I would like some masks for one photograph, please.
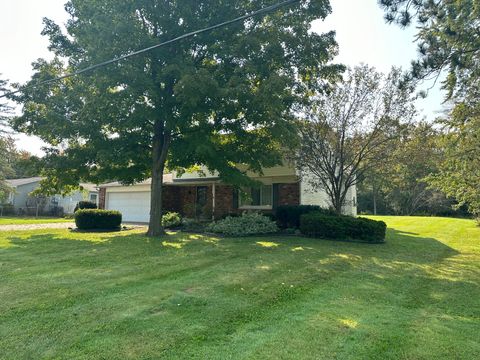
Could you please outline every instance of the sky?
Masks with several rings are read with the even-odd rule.
[[[374,67],[383,72],[388,72],[392,66],[400,66],[407,69],[411,61],[417,57],[416,48],[414,42],[415,28],[401,29],[394,25],[386,24],[383,19],[383,13],[375,0],[331,0],[333,12],[325,21],[316,21],[313,25],[313,30],[320,32],[335,30],[337,34],[336,38],[341,51],[335,61],[350,66],[354,66],[362,62]],[[32,74],[31,63],[39,58],[52,58],[47,49],[48,43],[46,38],[41,36],[43,18],[47,17],[61,24],[68,20],[64,8],[65,0],[2,0],[0,4],[0,40],[3,48],[0,57],[0,76],[13,82],[26,82]],[[418,101],[417,105],[422,117],[432,121],[442,109],[443,94],[437,87],[430,91],[427,99]],[[37,138],[20,134],[15,136],[18,148],[42,156],[42,142]],[[431,84],[424,84],[423,88],[428,89]]]

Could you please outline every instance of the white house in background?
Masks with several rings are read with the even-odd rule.
[[[178,212],[187,217],[220,218],[229,214],[233,214],[248,210],[256,210],[264,212],[274,212],[277,206],[286,205],[318,205],[327,209],[330,205],[327,194],[322,190],[312,189],[308,181],[299,178],[295,169],[288,166],[278,166],[264,169],[262,177],[251,172],[246,174],[264,185],[259,187],[244,189],[249,196],[243,197],[230,185],[222,183],[216,173],[211,173],[204,169],[200,172],[187,173],[180,176],[175,173],[164,175],[163,207],[165,211],[173,211]],[[118,210],[122,212],[124,221],[131,222],[148,222],[150,209],[151,181],[147,180],[132,186],[124,186],[117,182],[101,185],[99,207],[111,210]],[[352,187],[348,194],[344,213],[355,216],[357,212],[356,197],[356,188]]]
[[[12,188],[7,200],[7,204],[13,205],[14,210],[16,214],[35,214],[37,205],[41,206],[41,213],[47,214],[53,212],[55,209],[62,208],[65,214],[72,214],[76,205],[79,201],[86,200],[94,202],[98,205],[98,190],[95,184],[81,184],[83,191],[76,191],[68,196],[56,195],[47,197],[40,201],[30,195],[30,193],[39,187],[42,177],[31,177],[33,178],[15,179],[11,179],[6,181],[8,185]]]

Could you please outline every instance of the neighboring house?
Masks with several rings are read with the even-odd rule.
[[[8,197],[7,204],[13,205],[14,212],[17,214],[36,214],[37,205],[39,208],[39,212],[43,214],[57,213],[59,209],[67,214],[72,214],[76,205],[79,201],[85,200],[94,201],[98,206],[98,190],[95,184],[80,184],[85,189],[82,191],[76,191],[67,196],[57,195],[45,197],[34,197],[29,194],[39,187],[42,177],[32,177],[34,178],[16,179],[12,179],[5,181],[12,189]]]
[[[262,177],[249,172],[248,175],[264,184],[257,188],[244,189],[248,196],[243,196],[231,186],[221,182],[217,175],[206,171],[184,174],[180,177],[176,173],[164,175],[164,186],[163,201],[164,211],[173,211],[181,213],[185,217],[194,218],[217,219],[229,214],[237,214],[247,210],[256,210],[264,212],[273,212],[278,205],[317,205],[328,208],[329,202],[327,195],[324,191],[314,191],[308,183],[299,179],[294,168],[283,166],[278,166],[271,168],[265,169]],[[117,182],[101,185],[99,207],[122,212],[124,221],[131,222],[149,222],[150,198],[151,194],[150,187],[151,182],[148,180],[132,186],[124,186]],[[356,202],[356,189],[352,188],[349,193],[344,213],[356,216],[357,211]]]

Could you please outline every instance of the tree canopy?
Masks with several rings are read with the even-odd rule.
[[[306,108],[306,120],[299,124],[301,139],[299,149],[295,155],[294,160],[302,175],[311,182],[312,187],[325,190],[329,197],[332,207],[340,214],[344,205],[348,191],[362,179],[367,172],[379,167],[389,159],[389,143],[399,137],[399,128],[401,124],[410,122],[415,114],[410,88],[398,86],[402,71],[394,68],[389,75],[383,75],[365,64],[349,70],[343,82],[326,92],[321,91],[316,95],[311,107]]]
[[[451,114],[450,118],[443,122],[446,131],[442,138],[441,145],[445,155],[439,166],[439,170],[432,175],[429,180],[433,186],[442,191],[447,195],[455,199],[459,202],[459,206],[463,205],[467,205],[471,213],[475,215],[480,223],[480,103],[473,107],[463,104],[458,104]]]
[[[480,0],[441,0],[437,1],[425,0],[379,0],[380,5],[386,10],[386,20],[405,26],[415,23],[418,29],[417,39],[419,54],[419,59],[412,62],[411,77],[421,79],[432,77],[438,77],[444,69],[448,74],[443,86],[447,91],[447,98],[458,97],[478,98],[480,90]]]
[[[188,1],[138,0],[70,0],[65,7],[70,16],[64,34],[58,24],[46,19],[43,34],[50,38],[50,50],[57,56],[53,61],[39,60],[34,66],[35,74],[15,99],[23,105],[23,114],[12,122],[15,129],[39,136],[50,145],[45,161],[46,173],[58,187],[77,184],[81,180],[99,183],[113,179],[129,184],[152,177],[152,191],[149,235],[161,234],[162,175],[166,169],[187,168],[196,164],[202,164],[218,172],[223,180],[238,184],[249,180],[234,164],[246,164],[251,171],[260,172],[262,168],[278,164],[281,160],[280,149],[292,133],[292,107],[302,101],[313,79],[334,80],[343,67],[329,64],[337,50],[333,32],[317,34],[310,31],[312,20],[325,18],[331,10],[328,0],[303,1],[272,13],[181,41],[99,69],[84,75],[33,88],[27,86],[159,43],[189,32],[231,19],[277,2],[270,0]]]

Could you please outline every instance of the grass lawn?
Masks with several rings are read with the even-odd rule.
[[[383,217],[389,226],[387,243],[379,245],[358,244],[289,237],[222,239],[182,234],[171,235],[161,240],[152,240],[137,232],[102,234],[82,234],[59,230],[0,232],[0,358],[7,359],[319,359],[480,359],[480,229],[471,220],[403,217]]]
[[[37,217],[39,218],[31,217],[0,217],[0,225],[10,225],[37,224],[54,223],[73,222],[73,219],[56,218],[50,217]]]

